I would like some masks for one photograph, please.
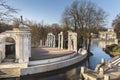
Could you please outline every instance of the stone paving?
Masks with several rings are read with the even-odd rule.
[[[32,60],[30,61],[37,60],[49,59],[52,58],[59,57],[71,54],[73,53],[73,51],[63,50],[56,48],[32,48],[31,52],[31,56],[33,56],[29,59]]]

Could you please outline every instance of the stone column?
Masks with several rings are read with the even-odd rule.
[[[60,50],[60,32],[58,35],[58,47]]]
[[[81,72],[82,74],[85,73],[85,67],[82,66],[81,68]]]
[[[108,75],[104,75],[104,80],[110,80],[110,76]]]
[[[71,44],[70,33],[68,31],[68,50],[71,50]]]
[[[74,33],[74,51],[78,52],[77,51],[77,33]]]
[[[63,32],[60,32],[58,35],[58,47],[59,49],[63,49]]]
[[[29,57],[31,57],[31,34],[29,34],[28,42],[29,40],[28,44],[29,46],[28,45],[29,49],[28,47],[29,53]]]
[[[28,46],[27,43],[28,45],[27,38],[27,34],[24,34],[24,44],[23,42],[24,46],[23,45],[24,49],[23,60],[25,62],[27,62],[28,57],[27,53],[28,54],[27,50]]]
[[[18,45],[22,44],[20,42],[20,35],[17,34],[17,37],[15,46],[15,50],[16,58],[15,62],[19,62],[20,56],[21,56],[20,52],[20,48],[22,48]],[[17,52],[17,53],[16,54],[16,52]]]
[[[55,35],[53,35],[53,40],[54,38],[53,45],[54,49],[56,44],[55,41],[56,43],[55,39]]]
[[[104,74],[104,69],[102,68],[100,68],[99,73],[100,76],[102,77]]]
[[[2,45],[2,50],[1,48],[2,52],[2,61],[5,57],[5,42],[3,42]]]
[[[0,54],[1,62],[5,57],[5,42],[1,41],[0,44]]]
[[[61,34],[61,49],[63,49],[63,31]]]
[[[103,57],[101,60],[101,64],[105,64],[105,59]]]

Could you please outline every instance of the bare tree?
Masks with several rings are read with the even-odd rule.
[[[79,37],[81,41],[82,44],[81,45],[82,47],[86,45],[84,44],[87,43],[83,41],[86,41],[88,39],[90,39],[90,34],[93,28],[94,30],[96,26],[97,27],[100,27],[104,25],[105,24],[105,20],[107,19],[105,19],[107,15],[106,15],[105,11],[104,11],[100,8],[98,7],[93,3],[89,1],[85,0],[75,0],[72,4],[71,6],[66,8],[63,14],[62,20],[64,23],[65,24],[66,22],[66,26],[67,25],[73,29],[74,29],[75,32],[79,33]]]
[[[6,5],[6,0],[0,0],[0,21],[7,21],[13,18],[12,12],[13,13],[17,13],[17,9],[15,9],[7,4]]]
[[[112,24],[114,28],[114,29],[117,33],[120,32],[120,13],[119,16],[118,14],[114,20],[113,20]]]

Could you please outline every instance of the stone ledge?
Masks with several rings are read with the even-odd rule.
[[[87,57],[87,54],[81,56],[80,53],[79,55],[70,59],[65,60],[61,61],[48,64],[40,65],[30,67],[22,69],[21,71],[21,75],[25,75],[32,74],[40,73],[50,71],[62,68],[72,65],[81,61]]]

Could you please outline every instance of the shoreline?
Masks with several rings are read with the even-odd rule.
[[[112,57],[114,57],[120,55],[120,52],[119,54],[115,54],[119,52],[112,52],[105,48],[103,48],[104,51]]]

